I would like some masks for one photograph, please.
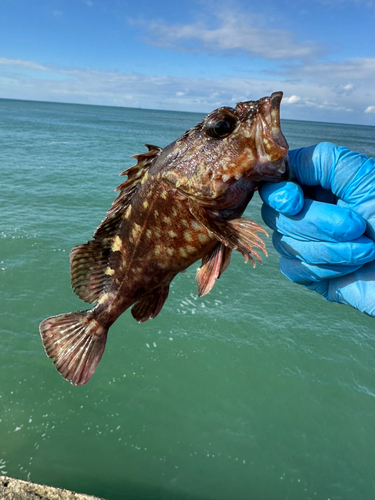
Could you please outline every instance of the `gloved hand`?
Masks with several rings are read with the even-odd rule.
[[[289,279],[321,294],[328,300],[350,305],[375,318],[375,160],[330,143],[321,143],[315,146],[290,151],[289,156],[296,183],[286,182],[276,184],[266,183],[260,187],[259,191],[263,202],[262,215],[265,222],[273,231],[273,243],[276,249],[281,254],[280,270]]]

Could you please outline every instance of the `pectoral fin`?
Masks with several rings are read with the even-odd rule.
[[[262,232],[268,236],[267,232],[259,225],[255,222],[249,219],[241,218],[230,220],[222,220],[216,219],[212,212],[204,208],[190,198],[189,203],[191,213],[206,229],[213,233],[218,240],[225,246],[238,251],[244,256],[246,263],[249,259],[255,268],[255,263],[254,256],[261,264],[262,260],[259,254],[253,247],[260,249],[267,255],[264,241],[255,233]]]
[[[198,288],[198,296],[201,297],[207,294],[212,288],[215,282],[227,268],[230,262],[230,258],[232,250],[221,243],[218,243],[212,251],[203,258],[201,267],[197,270],[196,277]]]

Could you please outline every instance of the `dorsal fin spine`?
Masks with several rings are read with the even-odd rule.
[[[109,283],[108,282],[111,278],[105,272],[108,265],[111,248],[113,240],[121,224],[124,220],[123,215],[125,211],[131,203],[132,198],[137,190],[145,173],[147,172],[161,152],[161,148],[147,145],[149,152],[134,156],[138,159],[138,163],[124,172],[129,178],[117,188],[120,193],[105,217],[94,233],[93,240],[73,248],[70,255],[71,261],[71,280],[73,289],[78,296],[87,302],[91,303],[97,301]]]

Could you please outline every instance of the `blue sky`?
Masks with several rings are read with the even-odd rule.
[[[207,112],[219,106],[230,105],[242,100],[257,99],[274,91],[282,90],[284,94],[282,113],[283,118],[375,125],[375,0],[187,0],[135,0],[0,0],[0,97],[9,98]]]

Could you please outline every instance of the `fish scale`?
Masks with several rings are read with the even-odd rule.
[[[201,258],[202,263],[196,274],[199,296],[203,296],[211,290],[216,280],[228,268],[232,250],[238,250],[249,261],[262,260],[257,250],[265,251],[264,243],[256,233],[265,231],[252,220],[241,217],[259,183],[264,180],[279,181],[288,177],[287,159],[288,146],[280,128],[279,111],[282,93],[278,91],[269,97],[237,104],[235,108],[224,107],[213,111],[201,122],[164,149],[147,144],[148,151],[135,156],[137,164],[123,173],[128,178],[118,187],[120,193],[90,242],[74,247],[70,254],[72,288],[83,301],[97,304],[91,309],[49,317],[40,324],[40,331],[46,353],[53,361],[61,375],[75,385],[85,384],[92,376],[104,352],[108,329],[129,306],[133,317],[141,323],[158,316],[168,296],[169,286],[175,276]]]

